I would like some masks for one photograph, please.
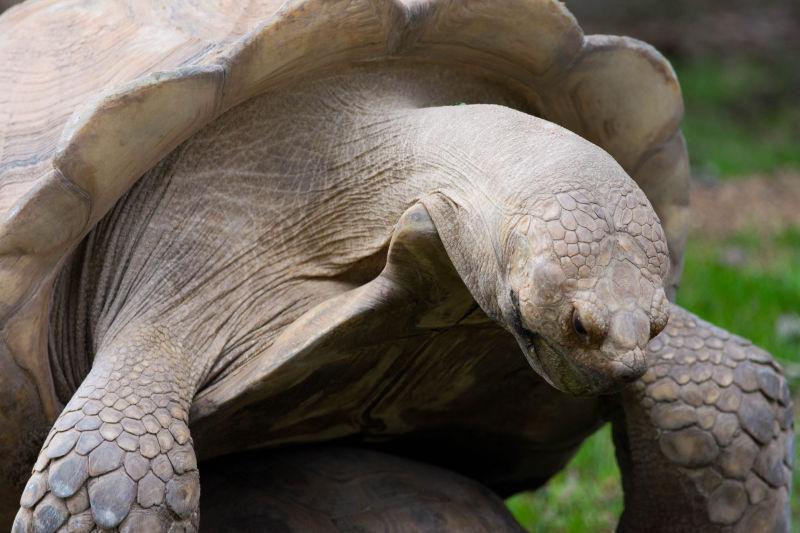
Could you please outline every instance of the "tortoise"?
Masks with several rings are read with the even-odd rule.
[[[787,531],[793,424],[787,384],[771,355],[669,303],[679,282],[688,216],[688,169],[679,85],[668,62],[650,46],[626,37],[586,36],[562,3],[549,0],[263,0],[250,2],[38,0],[12,7],[0,17],[0,269],[0,402],[1,517],[17,531],[161,530],[199,527],[199,460],[211,461],[203,501],[211,524],[327,524],[359,513],[372,525],[400,516],[409,528],[458,523],[471,504],[475,525],[513,530],[494,497],[467,477],[502,495],[541,485],[562,468],[587,436],[611,420],[626,497],[620,530]],[[366,478],[387,505],[369,507],[346,480]],[[469,495],[442,508],[429,503],[450,493]],[[424,496],[433,479],[455,489]],[[309,499],[339,493],[337,503],[307,505]]]

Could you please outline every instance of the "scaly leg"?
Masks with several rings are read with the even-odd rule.
[[[649,347],[649,370],[635,385],[622,394],[622,407],[613,422],[617,454],[623,476],[625,508],[619,527],[620,531],[733,531],[737,532],[788,531],[793,439],[792,409],[788,388],[779,367],[768,353],[674,306],[668,328]]]
[[[197,385],[191,374],[188,357],[159,329],[147,328],[121,334],[99,348],[89,374],[59,417],[46,440],[21,498],[21,507],[14,524],[14,532],[53,532],[64,526],[70,531],[91,531],[96,527],[106,530],[135,531],[166,531],[172,524],[195,530],[198,522],[199,480],[195,455],[187,423],[189,406]]]

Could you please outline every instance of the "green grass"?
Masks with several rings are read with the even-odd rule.
[[[622,510],[622,496],[620,475],[613,456],[610,427],[607,425],[586,441],[566,469],[553,478],[545,487],[535,492],[522,493],[507,500],[507,504],[516,518],[528,531],[545,533],[554,531],[567,533],[600,532],[613,531]]]
[[[736,61],[707,60],[677,61],[674,65],[682,87],[686,110],[683,126],[695,172],[718,177],[740,176],[755,173],[768,173],[783,169],[800,169],[800,101],[795,96],[800,90],[800,74],[791,60],[757,61],[738,58]]]
[[[782,313],[800,313],[800,269],[792,266],[800,264],[800,230],[791,230],[769,237],[759,237],[755,234],[740,234],[720,242],[693,238],[688,247],[679,303],[703,318],[751,340],[770,351],[792,372],[796,373],[800,362],[800,341],[776,338],[775,321]],[[613,531],[622,508],[622,497],[619,474],[614,458],[609,428],[607,426],[585,442],[568,467],[543,488],[534,493],[523,493],[508,500],[509,508],[528,531],[576,533],[587,531]],[[800,517],[800,480],[795,475],[792,502],[793,516]],[[800,388],[800,375],[789,381],[797,404]],[[734,266],[725,258],[733,254],[740,261]],[[797,447],[795,461],[800,465],[800,447]]]
[[[800,265],[800,230],[792,229],[773,236],[759,237],[754,234],[739,234],[720,243],[698,239],[689,242],[685,268],[678,300],[680,304],[707,320],[747,338],[771,352],[778,360],[794,369],[800,361],[800,341],[780,338],[776,335],[775,324],[781,314],[800,313],[800,270],[795,266]],[[740,257],[741,264],[731,265],[724,258],[726,252]]]

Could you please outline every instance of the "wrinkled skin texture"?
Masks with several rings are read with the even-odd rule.
[[[16,528],[51,532],[62,526],[165,530],[172,525],[193,529],[198,521],[198,472],[188,418],[195,397],[226,389],[251,362],[278,366],[280,355],[269,351],[285,330],[311,309],[379,277],[396,224],[412,206],[422,205],[435,227],[436,238],[479,316],[474,323],[451,321],[428,336],[367,337],[377,354],[357,379],[368,378],[399,352],[465,365],[453,377],[452,397],[446,397],[440,373],[419,378],[415,391],[439,390],[444,415],[460,401],[475,399],[492,386],[502,389],[524,368],[520,391],[547,397],[550,408],[537,434],[539,449],[555,450],[552,462],[536,456],[527,442],[526,468],[485,474],[494,487],[544,481],[566,462],[576,445],[598,425],[604,410],[596,398],[583,401],[572,397],[612,392],[646,373],[646,342],[664,328],[669,311],[662,288],[668,263],[663,233],[646,197],[607,153],[561,128],[515,110],[526,105],[485,79],[458,71],[388,66],[308,82],[303,88],[272,92],[236,108],[196,135],[148,173],[87,238],[62,271],[54,301],[50,344],[58,391],[69,402],[45,442],[22,498]],[[316,410],[319,403],[331,406],[334,392],[349,389],[353,405],[366,405],[383,380],[355,388],[345,370],[364,361],[346,353],[331,377],[305,381],[287,371],[286,381],[265,379],[258,394],[295,394],[275,408],[293,420],[247,419],[247,413],[270,408],[268,400],[244,409],[234,404],[226,421],[232,432],[246,425],[261,441],[244,442],[216,432],[230,449],[208,445],[212,455],[253,447],[356,435],[364,439],[411,432],[400,415],[375,427],[355,416],[328,417]],[[634,474],[654,469],[645,485],[673,472],[682,481],[683,446],[665,459],[646,437],[661,427],[644,417],[629,440]],[[513,428],[487,439],[485,449],[502,455],[508,436],[530,413],[503,421],[469,413],[458,422],[456,409],[449,425],[469,434],[470,423]],[[708,505],[690,513],[694,522],[734,524],[710,492]],[[389,280],[389,295],[409,291],[408,303],[428,298],[410,290],[414,272]],[[465,351],[426,350],[436,335],[451,333]],[[473,373],[472,362],[482,358],[501,370],[493,383],[480,383],[488,373]],[[498,395],[484,407],[502,414],[521,398]],[[784,452],[788,437],[771,446],[760,441],[767,461]],[[786,489],[773,483],[762,491],[779,506]],[[291,371],[326,371],[321,358],[311,359]],[[681,483],[662,486],[668,496],[688,493]],[[645,399],[623,396],[622,405],[644,405]],[[451,104],[499,100],[508,106]],[[784,402],[771,413],[778,420],[787,408]],[[638,461],[637,450],[661,459]],[[482,335],[493,343],[472,349]],[[630,517],[643,505],[633,500]],[[570,396],[548,388],[543,379]]]

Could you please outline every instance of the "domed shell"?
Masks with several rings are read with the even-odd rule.
[[[678,128],[683,109],[679,86],[669,63],[649,45],[624,37],[586,36],[562,3],[552,0],[429,0],[219,0],[198,6],[197,0],[37,0],[14,7],[0,17],[0,203],[0,389],[16,391],[16,405],[0,412],[0,426],[21,418],[53,420],[61,408],[55,394],[46,344],[48,310],[55,276],[67,255],[139,177],[187,138],[227,110],[277,84],[335,67],[385,58],[403,57],[475,66],[535,96],[533,106],[541,116],[570,129],[607,150],[644,189],[664,223],[673,263],[671,286],[677,284],[687,223],[688,167],[685,144]],[[14,434],[0,438],[0,455],[18,447]]]

